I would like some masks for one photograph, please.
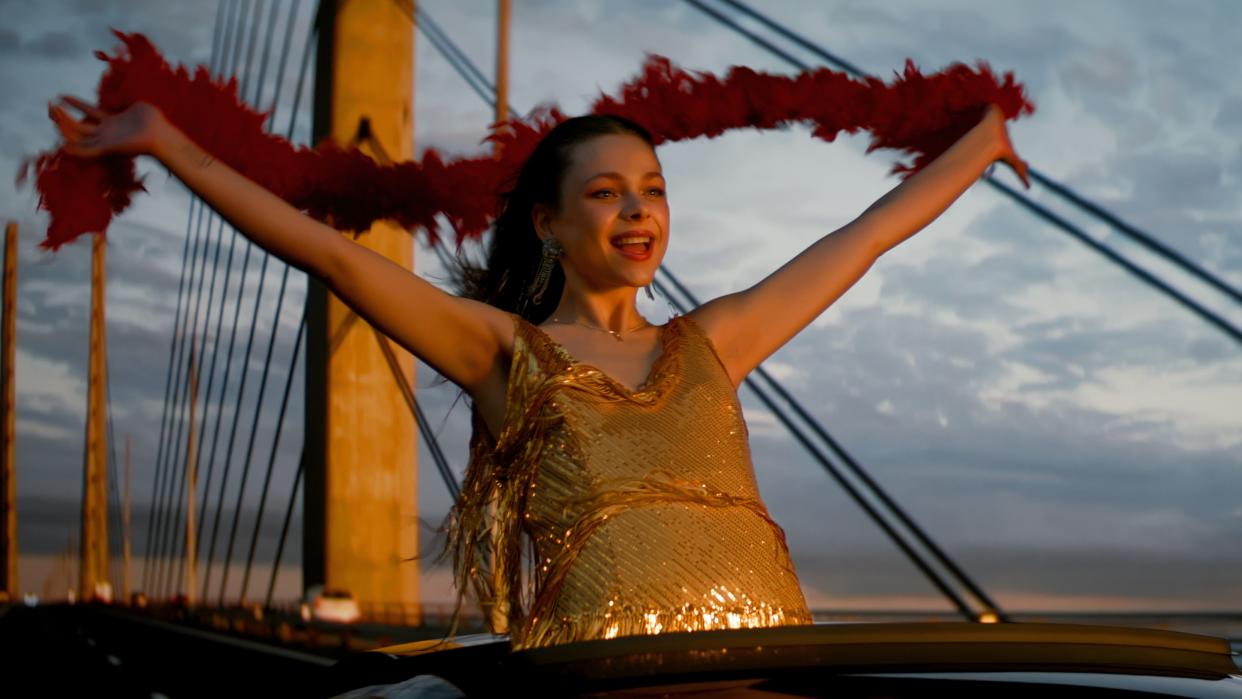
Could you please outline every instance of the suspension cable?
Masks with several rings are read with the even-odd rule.
[[[179,437],[174,438],[174,422],[178,421],[181,385],[181,370],[184,365],[185,327],[188,322],[190,290],[194,284],[200,241],[206,251],[206,238],[201,235],[205,206],[197,197],[192,197],[187,227],[187,247],[193,227],[193,252],[188,266],[189,276],[183,291],[179,287],[178,304],[178,317],[175,323],[170,358],[169,374],[172,378],[171,404],[166,386],[165,412],[168,418],[166,431],[162,420],[160,444],[157,453],[155,490],[149,516],[147,546],[144,552],[144,588],[151,594],[158,594],[164,561],[163,553],[166,535],[166,500],[171,497],[172,469],[170,461],[175,442]],[[222,37],[219,46],[213,46],[211,69],[217,78],[227,73],[227,56],[240,19],[240,12],[224,10],[225,4],[218,6],[216,33]],[[187,268],[183,260],[182,275],[184,280]],[[239,5],[234,3],[230,9],[235,10]],[[196,203],[198,207],[197,218],[194,211]]]
[[[1031,212],[1089,246],[1142,281],[1162,292],[1205,321],[1221,330],[1242,344],[1242,330],[1205,306],[1167,284],[1107,246],[1098,243],[1078,227],[1032,200],[1026,195],[1006,185],[989,172],[981,176],[989,185],[1005,194]],[[1064,198],[1152,252],[1237,302],[1242,303],[1242,293],[1217,276],[1170,247],[1048,177],[1034,168],[1028,168],[1028,175]],[[721,0],[820,57],[857,77],[877,77],[872,76],[737,0]],[[716,20],[799,69],[807,70],[808,66],[699,0],[685,1]]]
[[[278,414],[268,463],[262,487],[240,590],[240,600],[244,603],[245,599],[268,495],[286,412],[302,345],[306,322],[304,306],[303,314],[293,345],[292,357],[289,368]]]
[[[208,561],[208,567],[214,560],[214,555],[229,472],[231,468],[233,449],[238,430],[242,399],[249,371],[242,371],[237,401],[238,407],[234,414],[227,448],[224,474],[221,480],[213,526]],[[318,24],[312,21],[310,35],[305,44],[286,137],[291,140],[295,130],[312,48],[318,40]],[[272,332],[267,350],[268,362],[264,364],[263,381],[256,401],[255,426],[257,430],[258,408],[261,404],[267,369],[272,351],[291,267],[285,263],[278,294]],[[245,352],[247,368],[249,364],[257,325],[258,303],[256,303],[252,314]],[[245,475],[239,488],[233,527],[234,534],[244,492]],[[232,546],[230,542],[229,553],[223,568],[223,577],[227,578]],[[264,250],[261,277],[271,256]],[[219,600],[222,605],[227,579],[221,582]],[[208,595],[205,588],[204,599]],[[259,291],[264,287],[260,283]]]
[[[231,376],[242,302],[245,292],[250,259],[254,246],[248,238],[235,234],[234,239],[242,237],[245,243],[245,252],[234,307],[224,371],[224,381],[219,395],[215,422],[208,459],[207,479],[204,484],[198,525],[199,531],[203,531],[208,510],[217,449],[224,417],[225,400]],[[270,130],[274,125],[290,47],[292,43],[292,31],[299,3],[291,2],[286,22],[286,32],[266,127]],[[279,7],[278,0],[272,4],[264,55],[260,70],[260,79],[254,97],[254,104],[259,104],[267,66],[268,53]],[[202,598],[207,598],[212,570],[211,566],[215,540],[214,533],[209,546],[200,548],[197,553],[201,560],[205,556]],[[266,260],[260,272],[254,304],[256,312],[261,302],[266,274]],[[225,488],[227,481],[228,465],[231,454],[231,448],[225,453],[225,470],[221,480],[221,492]],[[239,390],[237,397],[238,405],[233,411],[235,416],[239,413],[242,394]],[[250,358],[248,352],[243,364],[243,379]],[[222,494],[217,509],[224,503]]]
[[[969,590],[987,611],[997,615],[999,620],[1005,620],[1000,608],[925,532],[844,449],[800,403],[760,364],[754,372],[795,411],[796,415],[828,446],[899,521],[959,583]],[[824,467],[853,500],[873,519],[905,554],[954,605],[969,621],[976,618],[970,608],[905,540],[879,511],[866,501],[860,491],[850,483],[830,460],[788,416],[754,378],[747,376],[743,382],[778,418],[820,465]],[[684,306],[662,290],[662,294],[674,301],[680,313],[685,313],[687,304],[690,308],[702,305],[693,293],[665,266],[662,271],[687,302]]]
[[[201,460],[206,437],[212,392],[216,374],[216,365],[221,352],[223,320],[238,239],[242,237],[230,226],[229,251],[217,310],[214,334],[208,334],[204,326],[200,356],[206,357],[207,338],[211,338],[211,359],[208,366],[206,389],[203,395],[203,410],[200,419],[198,432],[200,436],[195,445],[194,461],[197,471],[201,471]],[[266,71],[272,32],[274,28],[279,0],[273,0],[266,41],[264,45],[259,76],[255,92],[260,94]],[[214,461],[208,460],[204,482],[192,484],[194,488],[202,490],[203,494],[196,525],[196,531],[201,531],[213,474]],[[236,306],[240,306],[250,254],[251,245],[247,245],[238,283]],[[262,0],[255,4],[255,21],[252,28],[251,43],[247,55],[247,68],[254,53],[254,41],[258,28],[258,16],[261,11]],[[184,539],[178,539],[179,547],[177,559],[181,560],[186,555]],[[214,297],[215,273],[213,269],[210,299]],[[215,423],[218,428],[222,418],[221,410],[217,410]],[[176,588],[180,589],[182,575],[179,571]],[[221,383],[221,398],[228,385]],[[244,98],[245,83],[243,82],[240,95]],[[205,323],[210,323],[210,305]],[[226,358],[226,364],[231,362],[231,352]],[[190,493],[187,497],[196,497],[198,492]],[[196,585],[197,581],[188,581],[191,586]],[[200,556],[199,551],[194,551],[196,559]],[[249,77],[248,71],[244,79]]]
[[[171,590],[180,589],[184,567],[182,557],[177,555],[178,547],[183,545],[183,528],[185,523],[182,515],[185,499],[183,495],[188,469],[189,456],[188,451],[181,451],[175,464],[176,483],[170,505],[173,515],[169,527],[172,535],[168,538],[169,565],[165,569],[164,588]],[[241,63],[243,41],[239,41],[234,45],[233,60],[233,73],[241,65],[239,94],[244,94],[251,74],[251,64],[257,39],[258,17],[263,0],[257,0],[252,4],[244,0],[241,15],[251,14],[249,37],[246,42],[245,61]],[[216,224],[215,251],[206,313],[202,315],[203,328],[198,339],[198,353],[190,355],[202,366],[206,337],[206,322],[210,312],[224,234],[225,220],[212,209],[211,218]],[[204,259],[204,273],[200,276],[194,314],[194,332],[199,333],[202,285],[205,277],[205,263]],[[184,397],[187,403],[197,397],[189,397],[188,390]],[[176,443],[181,449],[181,441],[179,436]]]
[[[271,574],[264,602],[264,608],[271,608],[279,567],[282,559],[286,541],[301,481],[305,456],[305,447],[299,458],[290,497],[288,501],[277,548],[274,556]]]

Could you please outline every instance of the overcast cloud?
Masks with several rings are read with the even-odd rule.
[[[980,181],[919,235],[886,254],[852,290],[768,362],[768,366],[862,465],[1003,606],[1015,608],[1237,609],[1242,590],[1242,346]],[[1240,3],[1217,2],[789,2],[762,4],[776,18],[886,81],[911,57],[925,72],[982,59],[1024,83],[1038,111],[1009,125],[1015,147],[1035,168],[1160,239],[1237,287],[1242,287],[1242,115]],[[847,135],[828,145],[795,128],[662,146],[675,223],[667,264],[704,299],[752,285],[821,236],[848,222],[893,186],[891,153],[864,154],[866,139]],[[47,225],[29,186],[0,189],[0,216],[20,222],[17,395],[20,533],[24,553],[55,554],[73,535],[80,491],[89,297],[89,245],[84,239],[53,256],[35,248]],[[737,63],[783,74],[791,69],[685,3],[522,0],[513,9],[511,100],[519,111],[552,100],[573,114],[635,73],[648,51],[690,68],[720,72]],[[0,1],[7,28],[0,30],[0,169],[14,174],[21,159],[55,143],[44,105],[59,93],[92,96],[102,65],[90,52],[115,45],[107,27],[146,33],[173,62],[206,63],[211,53],[216,3]],[[114,431],[133,439],[135,497],[149,501],[190,202],[184,188],[153,161],[144,161],[148,189],[109,231],[108,325]],[[793,442],[775,417],[743,390],[760,486],[775,518],[783,524],[813,605],[837,609],[945,605],[832,479]],[[491,113],[420,34],[416,39],[415,144],[451,154],[475,153]],[[1242,310],[1035,186],[1028,194],[1241,326]],[[216,448],[223,454],[234,412],[240,410],[238,445],[248,439],[262,357],[271,332],[283,265],[273,259],[265,276],[247,395],[237,403],[235,363]],[[279,321],[272,373],[255,443],[265,467],[305,290],[304,276],[294,271]],[[485,70],[493,66],[494,3],[422,0],[422,6]],[[461,404],[441,423],[457,392],[420,367],[420,394],[460,475],[469,424]],[[204,303],[199,325],[223,348],[229,343],[238,279],[245,278],[237,354],[244,344],[259,282],[260,251],[240,274],[246,243],[238,240],[220,337]],[[299,365],[264,526],[279,526],[302,441]],[[450,502],[424,449],[417,497],[424,520],[438,524]],[[293,56],[299,56],[313,4],[300,6]],[[284,133],[294,90],[287,78],[276,120]],[[437,279],[435,256],[423,249],[416,269]],[[445,594],[441,572],[429,572],[427,595]],[[135,521],[138,547],[147,539],[145,510]],[[304,110],[294,140],[306,142],[310,115]],[[1021,188],[1013,174],[998,166],[998,180]],[[258,487],[251,477],[245,504],[255,507]],[[264,531],[263,549],[269,557],[276,537]]]

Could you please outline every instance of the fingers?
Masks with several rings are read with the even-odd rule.
[[[1028,163],[1015,155],[1013,155],[1005,158],[1006,164],[1010,166],[1023,183],[1025,188],[1029,190],[1031,186],[1028,173],[1029,167]]]
[[[61,95],[60,99],[84,113],[89,118],[98,121],[105,117],[106,113],[90,104],[80,99],[70,95]]]
[[[49,106],[49,116],[56,125],[62,136],[67,140],[78,140],[95,134],[97,125],[76,120],[72,118],[60,108],[55,106]]]
[[[1026,189],[1030,189],[1030,183],[1028,173],[1029,166],[1027,162],[1018,157],[1014,153],[1009,163],[1024,185]]]

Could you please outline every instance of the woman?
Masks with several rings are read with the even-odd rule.
[[[717,298],[661,327],[650,324],[636,311],[636,292],[651,282],[670,241],[670,211],[660,164],[645,130],[621,118],[593,116],[567,120],[547,135],[524,165],[495,228],[487,268],[463,271],[463,297],[446,293],[298,211],[207,154],[145,102],[109,115],[74,97],[63,100],[85,116],[76,119],[56,104],[50,109],[71,154],[92,157],[114,152],[152,154],[252,241],[317,278],[361,315],[470,395],[475,419],[470,468],[449,529],[459,593],[470,583],[484,605],[493,608],[493,629],[510,632],[515,649],[632,634],[811,622],[779,525],[772,521],[758,496],[736,390],[745,376],[839,298],[880,255],[928,225],[997,159],[1009,164],[1026,182],[1026,165],[1013,151],[999,107],[989,106],[982,120],[928,166],[900,184],[848,224],[827,235],[752,288]]]

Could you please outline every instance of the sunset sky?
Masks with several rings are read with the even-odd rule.
[[[856,286],[766,364],[888,492],[1005,607],[1016,609],[1235,609],[1242,600],[1242,345],[980,181],[919,235],[885,254]],[[888,2],[782,0],[754,5],[845,59],[889,81],[909,57],[925,72],[981,60],[1023,82],[1037,111],[1008,125],[1015,149],[1032,167],[1164,242],[1237,288],[1242,288],[1242,50],[1242,3],[1115,1],[1022,3],[951,0]],[[793,127],[660,147],[674,217],[667,263],[703,299],[745,288],[855,216],[899,182],[887,173],[897,156],[888,150],[865,154],[865,134],[824,143]],[[37,249],[48,222],[30,186],[0,188],[0,218],[21,225],[17,330],[17,445],[20,543],[34,570],[64,550],[76,533],[81,484],[89,298],[89,243],[84,239],[53,254]],[[685,2],[514,1],[510,99],[519,113],[551,100],[573,115],[635,74],[649,52],[689,68],[720,73],[735,64],[783,74],[794,70]],[[45,103],[63,93],[92,97],[102,66],[91,51],[115,47],[108,27],[145,33],[173,63],[207,63],[218,10],[215,2],[0,1],[0,82],[0,170],[15,174],[22,159],[57,144]],[[136,547],[143,548],[190,197],[153,159],[142,159],[148,190],[108,230],[108,331],[115,433],[133,439]],[[948,606],[769,412],[742,389],[760,487],[775,519],[783,525],[811,604],[831,609]],[[419,33],[416,37],[415,144],[451,155],[478,153],[491,112]],[[1242,327],[1242,309],[1035,185],[1028,194]],[[494,65],[495,2],[420,0],[420,4],[486,72]],[[458,475],[464,468],[469,416],[452,389],[420,366],[419,393]],[[264,533],[269,558],[302,444],[300,377],[284,433]],[[274,375],[282,388],[305,288],[304,276],[294,271],[279,326]],[[419,509],[427,523],[438,525],[450,502],[426,451],[420,457]],[[277,130],[287,130],[297,66],[314,3],[299,4],[289,73],[278,99]],[[267,342],[282,264],[269,268],[257,336]],[[279,395],[269,386],[255,453],[270,450]],[[427,570],[427,596],[446,596],[443,569]],[[241,316],[249,318],[259,265],[252,259]],[[434,253],[418,251],[416,271],[438,280]],[[311,123],[306,97],[293,140],[305,144]],[[997,167],[998,180],[1022,189],[1013,172]],[[30,572],[22,585],[37,590],[47,574]],[[276,42],[281,41],[289,2],[282,0]],[[240,408],[253,412],[253,386]],[[262,106],[272,100],[270,71]],[[236,295],[231,285],[225,333]],[[245,501],[258,501],[253,478]],[[237,404],[225,400],[226,425]]]

